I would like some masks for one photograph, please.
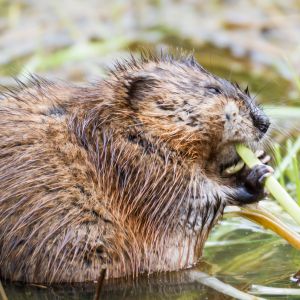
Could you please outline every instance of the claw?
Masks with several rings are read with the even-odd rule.
[[[259,157],[259,159],[264,156],[265,152],[262,150],[256,150],[255,154],[258,159]]]
[[[266,156],[260,159],[263,164],[266,164],[270,162],[271,161],[271,157],[268,155],[266,155]]]
[[[257,150],[255,153],[256,157],[264,164],[266,164],[270,162],[271,161],[271,157],[268,155],[262,150]]]
[[[260,184],[263,184],[265,182],[266,178],[272,175],[274,173],[268,172],[270,173],[266,173],[259,178],[258,180]]]

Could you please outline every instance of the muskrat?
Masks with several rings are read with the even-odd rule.
[[[242,205],[260,200],[263,195],[263,179],[271,172],[265,164],[252,169],[225,177],[223,170],[239,161],[234,145],[241,142],[248,145],[254,150],[261,146],[270,123],[268,118],[250,96],[237,85],[213,75],[196,62],[192,55],[174,57],[167,55],[156,56],[149,54],[138,60],[133,58],[117,65],[105,80],[84,86],[77,86],[60,82],[54,83],[32,75],[30,86],[19,82],[20,89],[4,91],[0,104],[0,251],[1,277],[9,280],[31,282],[79,282],[96,280],[102,268],[107,268],[107,278],[111,278],[187,268],[197,263],[208,234],[228,204]]]

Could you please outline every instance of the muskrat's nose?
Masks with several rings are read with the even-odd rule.
[[[270,121],[267,115],[263,114],[265,113],[261,111],[254,111],[256,112],[251,114],[251,115],[253,122],[254,126],[260,131],[260,137],[264,137],[262,136],[267,132],[270,125]]]
[[[258,126],[260,127],[258,127],[261,132],[265,134],[267,131],[270,125],[270,122],[268,121],[265,123],[263,123]]]
[[[259,116],[261,117],[257,119],[255,123],[255,125],[259,130],[262,134],[262,136],[267,132],[270,125],[270,122],[268,117],[266,116]]]

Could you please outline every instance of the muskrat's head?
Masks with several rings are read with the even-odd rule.
[[[224,162],[233,162],[237,157],[234,144],[241,142],[249,145],[255,148],[267,131],[270,123],[268,118],[254,102],[247,90],[243,91],[235,84],[211,74],[196,62],[192,56],[176,59],[172,57],[163,55],[162,57],[143,57],[140,62],[133,60],[125,65],[119,65],[116,74],[118,80],[124,87],[125,98],[131,108],[138,123],[142,124],[151,135],[159,137],[160,141],[165,141],[172,149],[191,159],[195,159],[207,155],[206,160],[217,151],[220,165]]]

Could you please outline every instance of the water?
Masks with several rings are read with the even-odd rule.
[[[296,272],[300,264],[300,258],[298,250],[294,249],[272,233],[264,230],[245,220],[236,218],[224,221],[214,229],[205,247],[203,259],[196,268],[214,276],[224,282],[230,284],[239,289],[247,291],[252,284],[276,287],[296,288],[295,284],[290,281],[290,276]],[[159,274],[142,277],[135,281],[115,280],[105,284],[101,299],[109,299],[113,300],[126,299],[232,299],[216,291],[200,284],[189,282],[187,275],[189,271],[183,271],[167,274]],[[66,299],[93,299],[95,284],[75,285],[64,285],[48,287],[3,283],[9,299],[21,300],[26,299],[31,300]],[[266,299],[300,299],[295,296],[279,296],[270,298],[265,296]]]

